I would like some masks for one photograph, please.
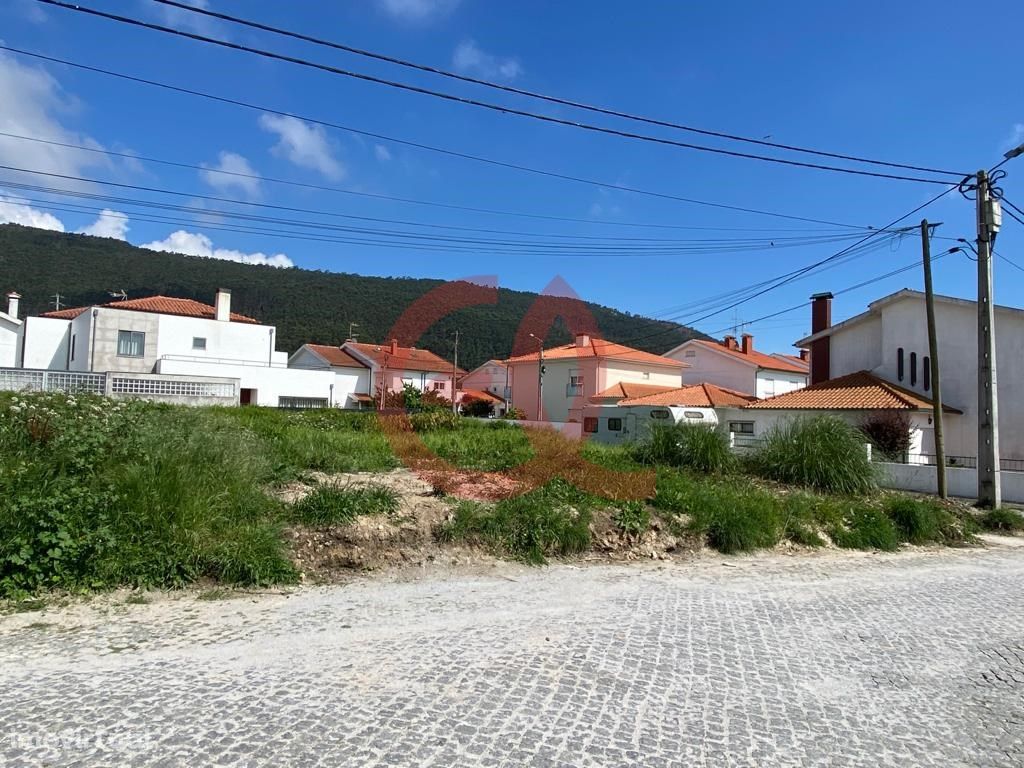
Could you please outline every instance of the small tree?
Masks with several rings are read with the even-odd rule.
[[[401,409],[409,411],[418,411],[433,408],[451,408],[451,402],[438,392],[433,390],[421,391],[410,383],[404,383],[401,391],[396,391],[389,389],[384,393],[384,408],[389,409]],[[382,385],[378,385],[375,398],[375,404],[380,406]]]
[[[464,397],[461,408],[464,415],[474,417],[480,417],[484,418],[489,417],[494,414],[494,405],[492,401],[473,397]]]
[[[907,454],[911,445],[911,424],[909,416],[904,411],[880,411],[867,417],[861,425],[860,430],[880,453],[886,458],[901,459]]]

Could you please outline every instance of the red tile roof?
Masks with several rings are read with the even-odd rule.
[[[43,313],[42,317],[65,319],[73,319],[94,306],[115,309],[208,319],[215,319],[215,308],[210,305],[190,299],[161,296],[150,297],[92,305],[85,307],[71,308]],[[237,313],[230,313],[231,322],[259,324],[259,320]]]
[[[340,347],[331,345],[305,344],[304,346],[314,352],[329,363],[331,366],[342,367],[348,367],[369,368],[366,364],[349,353]]]
[[[690,367],[686,363],[639,350],[623,345],[592,337],[586,345],[578,346],[574,343],[544,350],[544,360],[587,358],[612,359],[678,368]],[[538,353],[534,353],[512,357],[504,362],[508,363],[538,361]]]
[[[592,402],[598,402],[604,400],[613,400],[617,401],[627,398],[634,398],[673,390],[677,388],[670,386],[625,382],[620,382],[588,398]]]
[[[356,342],[346,342],[345,348],[354,350],[373,361],[375,365],[393,370],[453,373],[453,364],[428,350],[408,347],[397,347],[393,354],[389,344],[380,345]],[[465,371],[461,369],[455,369],[456,376],[465,375]]]
[[[930,410],[933,405],[931,400],[910,390],[890,383],[867,371],[860,371],[787,393],[755,402],[745,407],[753,409],[838,410]],[[952,413],[962,413],[957,409],[943,405],[944,411]]]
[[[721,407],[739,407],[746,406],[756,401],[755,397],[708,383],[700,384],[672,389],[667,391],[621,400],[618,405],[625,406],[643,405],[648,406]]]
[[[481,390],[466,389],[460,391],[462,403],[468,400],[478,400],[489,401],[498,404],[505,402],[502,399],[491,393]]]
[[[781,353],[777,353],[772,356],[794,364],[802,369],[805,373],[809,373],[809,360],[797,356]]]
[[[789,362],[772,355],[753,350],[745,353],[740,349],[730,349],[721,343],[713,341],[696,340],[692,343],[697,343],[726,355],[758,366],[765,369],[804,374],[808,372],[807,364],[799,364],[795,362]]]

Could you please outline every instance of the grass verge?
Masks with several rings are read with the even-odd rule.
[[[355,488],[340,488],[329,486],[320,486],[292,506],[291,517],[295,522],[310,526],[322,526],[348,523],[363,515],[388,515],[396,512],[400,501],[394,490],[383,486],[375,485]]]

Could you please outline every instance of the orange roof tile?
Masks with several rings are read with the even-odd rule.
[[[931,400],[910,390],[890,383],[867,371],[860,371],[750,404],[745,408],[758,409],[832,410],[930,410],[933,405]],[[957,409],[943,405],[944,412],[962,413]]]
[[[740,349],[731,349],[720,343],[715,341],[693,340],[697,343],[721,353],[746,362],[754,364],[765,369],[805,374],[809,371],[807,365],[787,361],[775,356],[754,350],[745,353]]]
[[[589,398],[592,403],[604,400],[621,400],[627,398],[634,398],[673,390],[677,388],[670,386],[626,382],[620,382],[599,392]]]
[[[390,344],[381,345],[357,342],[346,342],[345,347],[353,349],[367,358],[373,361],[375,365],[394,370],[453,373],[453,364],[428,350],[409,347],[398,347],[392,355]],[[456,376],[465,375],[465,371],[461,369],[455,369]]]
[[[464,389],[466,390],[460,390],[462,397],[462,402],[469,400],[478,400],[489,401],[495,403],[503,403],[504,401],[495,395],[486,391],[482,390]]]
[[[715,407],[742,407],[756,401],[755,397],[708,383],[702,383],[643,396],[624,399],[618,403],[622,406],[632,406],[637,405],[652,406]]]
[[[581,346],[572,343],[550,349],[544,349],[544,360],[584,358],[613,359],[679,368],[690,367],[686,363],[639,350],[623,345],[601,339],[591,337],[588,344]],[[538,360],[538,352],[508,358],[505,362],[511,364]]]
[[[150,297],[92,305],[85,307],[71,308],[43,313],[42,317],[65,319],[74,319],[93,306],[105,308],[209,319],[215,319],[215,307],[195,300],[162,296]],[[234,322],[259,324],[259,320],[236,313],[230,313],[230,320]]]
[[[802,369],[804,373],[809,373],[809,360],[796,356],[783,353],[777,353],[772,356],[794,364]]]
[[[366,364],[359,360],[339,346],[314,344],[305,344],[304,346],[314,352],[328,362],[331,366],[340,367],[348,367],[369,368]]]

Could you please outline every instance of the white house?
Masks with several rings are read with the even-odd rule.
[[[291,355],[287,365],[292,369],[331,370],[334,374],[331,405],[348,408],[366,408],[374,405],[370,380],[371,375],[369,366],[339,346],[312,344],[304,344],[301,348]]]
[[[504,399],[512,394],[505,389],[510,390],[510,374],[505,362],[492,358],[460,378],[458,384],[458,388],[486,392],[500,399]]]
[[[872,302],[864,312],[832,325],[831,319],[831,293],[812,296],[812,334],[796,342],[796,346],[809,349],[812,384],[866,370],[880,379],[929,399],[931,391],[930,364],[924,293],[906,288]],[[977,302],[945,296],[935,296],[935,310],[943,404],[961,411],[963,415],[948,420],[944,427],[947,456],[977,457],[978,370],[977,343]],[[1001,457],[1006,468],[1024,467],[1024,461],[1024,398],[1024,311],[999,305],[995,309],[995,333]],[[923,453],[933,453],[926,431]]]
[[[316,407],[330,405],[335,375],[331,370],[289,370],[286,353],[275,350],[276,328],[231,311],[231,291],[219,290],[213,306],[189,299],[155,296],[60,310],[27,319],[24,329],[22,367],[27,369],[89,373],[118,373],[116,394],[153,394],[190,389],[181,382],[188,378],[199,386],[208,378],[208,388],[216,389],[214,382],[237,382],[235,400],[243,404],[294,407]]]
[[[722,342],[691,339],[665,353],[666,357],[687,363],[689,367],[683,373],[683,383],[689,385],[707,382],[757,398],[766,398],[792,391],[808,385],[808,366],[805,360],[791,356],[767,354],[754,349],[754,337],[744,333],[740,345],[733,336],[726,336]]]
[[[0,367],[15,367],[20,365],[24,324],[18,316],[20,295],[15,292],[7,293],[8,304],[6,312],[0,311]]]
[[[346,341],[341,349],[369,368],[369,393],[375,397],[381,387],[386,386],[390,392],[400,392],[406,384],[423,391],[431,391],[448,400],[452,400],[455,381],[466,372],[429,350],[399,346],[397,339],[393,339],[385,345]]]

